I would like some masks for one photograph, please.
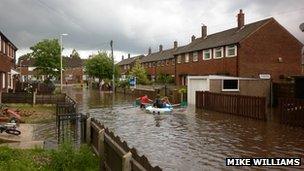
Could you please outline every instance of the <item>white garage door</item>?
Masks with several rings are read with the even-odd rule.
[[[208,82],[207,84],[207,79],[205,78],[206,79],[198,78],[190,78],[188,79],[188,83],[187,100],[189,105],[195,105],[196,91],[208,91],[209,89]]]

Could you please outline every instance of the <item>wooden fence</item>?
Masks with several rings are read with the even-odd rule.
[[[278,99],[281,98],[294,98],[295,96],[295,84],[289,83],[273,83],[273,105],[274,107],[278,106]]]
[[[219,112],[234,114],[247,117],[253,118],[255,119],[266,120],[266,98],[264,97],[257,97],[251,96],[237,95],[227,94],[217,93],[213,93],[205,91],[205,92],[201,91],[197,91],[196,94],[196,107]]]
[[[279,98],[279,105],[280,121],[281,123],[286,124],[293,126],[299,126],[304,127],[304,99],[290,98]]]
[[[55,104],[65,102],[66,94],[39,94],[40,95],[35,95],[35,104]]]
[[[84,125],[86,126],[86,133],[81,135],[85,135],[86,142],[91,145],[96,154],[101,157],[100,165],[100,170],[105,170],[136,171],[160,171],[162,170],[159,166],[153,167],[145,156],[139,156],[135,148],[129,148],[126,142],[121,140],[120,137],[114,135],[114,133],[109,130],[93,118],[89,117]]]
[[[33,102],[33,94],[24,92],[12,93],[5,93],[3,92],[1,96],[1,102],[4,103],[27,103],[32,104]]]

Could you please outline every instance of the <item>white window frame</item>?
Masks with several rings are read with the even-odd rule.
[[[187,63],[189,62],[189,53],[186,53],[184,57],[184,62]]]
[[[241,90],[239,90],[239,86],[240,80],[238,79],[222,79],[222,91],[224,91],[229,92],[227,91],[233,92],[237,92]],[[226,80],[237,80],[238,84],[236,85],[238,86],[237,89],[224,89],[224,81]]]
[[[235,45],[229,45],[225,47],[225,51],[226,55],[224,56],[229,57],[233,57],[237,56],[237,46]],[[234,55],[229,55],[228,51],[231,50],[233,50],[234,48]]]
[[[122,65],[124,66],[124,70],[128,69],[127,68],[127,65]]]
[[[219,59],[224,57],[224,51],[223,47],[216,47],[218,48],[214,48],[213,51],[213,58],[215,59]],[[221,56],[219,57],[216,56],[216,52],[219,52],[217,51],[221,51]]]
[[[198,52],[193,52],[192,55],[192,60],[193,62],[197,62],[198,60]],[[194,58],[195,55],[196,58]]]
[[[205,49],[207,50],[203,50],[202,54],[203,52],[203,60],[208,60],[212,59],[212,49]],[[206,58],[205,53],[205,52],[209,52],[210,57],[208,58]]]
[[[182,61],[182,57],[183,56],[179,55],[177,57],[177,63],[181,63]]]

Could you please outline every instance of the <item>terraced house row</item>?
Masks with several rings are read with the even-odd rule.
[[[282,82],[291,76],[304,74],[301,71],[301,49],[303,44],[298,40],[273,18],[269,18],[247,24],[245,24],[245,15],[241,9],[237,15],[237,27],[209,35],[207,33],[207,26],[201,26],[201,35],[198,39],[193,35],[189,44],[179,47],[176,41],[171,49],[163,50],[162,44],[159,47],[159,51],[152,53],[150,47],[147,55],[142,55],[130,58],[124,59],[118,63],[123,74],[127,74],[134,64],[135,59],[139,59],[141,63],[145,68],[150,78],[153,79],[160,73],[173,76],[177,85],[185,85],[187,76],[202,75],[226,75],[240,77],[259,78],[260,74],[269,74],[274,82]]]

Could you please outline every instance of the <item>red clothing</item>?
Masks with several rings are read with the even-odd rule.
[[[144,96],[140,97],[140,102],[143,103],[149,103],[150,102],[148,97],[147,96]]]

